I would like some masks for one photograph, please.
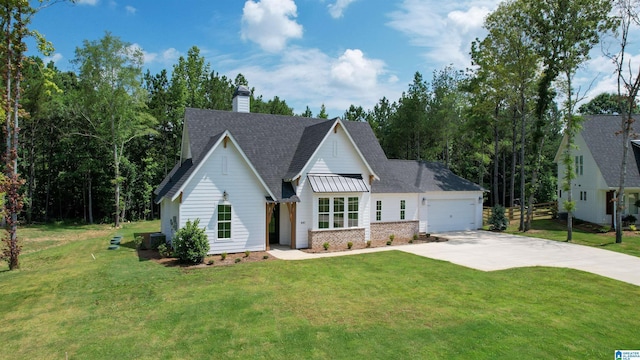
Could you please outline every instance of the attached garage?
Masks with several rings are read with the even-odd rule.
[[[438,199],[428,200],[426,206],[426,214],[422,213],[426,218],[426,232],[430,233],[434,233],[450,231],[469,230],[480,228],[481,224],[476,224],[478,200],[470,197],[465,199]]]

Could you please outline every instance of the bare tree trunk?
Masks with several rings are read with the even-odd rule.
[[[516,170],[517,156],[517,117],[514,111],[512,122],[512,141],[511,162],[509,190],[509,207],[514,207],[515,187]]]
[[[493,171],[492,192],[493,206],[497,205],[499,202],[498,175],[499,169],[499,139],[498,118],[499,106],[496,104],[494,116],[494,164]]]
[[[92,197],[92,177],[90,172],[89,171],[88,178],[88,184],[87,189],[88,187],[88,210],[89,224],[93,224],[94,222],[93,214]]]

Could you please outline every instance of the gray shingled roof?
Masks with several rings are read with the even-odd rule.
[[[189,132],[192,160],[176,166],[155,191],[157,203],[165,196],[172,197],[179,189],[216,141],[226,130],[231,134],[278,201],[282,202],[298,200],[292,185],[286,181],[300,172],[326,135],[335,121],[331,120],[277,115],[209,110],[187,108],[185,114],[185,126]],[[371,192],[376,193],[418,193],[430,189],[447,191],[480,189],[480,187],[456,176],[447,169],[415,161],[404,161],[388,160],[368,123],[344,121],[343,124],[371,168],[381,180],[373,182]],[[435,181],[434,185],[426,185],[430,181]],[[422,179],[419,183],[416,179]]]
[[[430,162],[410,160],[388,160],[388,167],[396,176],[400,180],[411,184],[420,190],[420,192],[443,191],[484,191],[484,189],[478,185],[456,175],[443,164],[438,162]]]
[[[621,135],[615,135],[620,131],[621,125],[621,119],[619,115],[587,115],[583,123],[581,133],[604,178],[607,185],[612,188],[619,186],[620,171],[621,167],[622,146]],[[625,187],[640,187],[640,173],[639,169],[640,155],[640,150],[637,146],[633,145],[629,148],[629,156],[627,164],[627,175],[625,181]],[[640,116],[634,116],[636,127],[640,124]],[[636,139],[640,138],[637,134],[631,139]]]

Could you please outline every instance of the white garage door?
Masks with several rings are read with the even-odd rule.
[[[452,231],[477,229],[475,222],[475,216],[476,204],[474,199],[457,199],[455,200],[429,200],[427,206],[427,233],[434,233]]]

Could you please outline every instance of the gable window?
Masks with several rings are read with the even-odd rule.
[[[578,155],[580,156],[575,156],[575,171],[576,175],[583,175],[583,155]]]
[[[344,211],[345,209],[344,198],[334,198],[334,220],[333,227],[336,228],[343,228],[344,226]]]
[[[348,200],[348,223],[349,227],[357,227],[358,225],[358,197],[349,197]]]
[[[231,205],[225,204],[219,204],[218,207],[218,239],[231,239]]]
[[[382,202],[383,201],[379,200],[377,201],[376,202],[376,221],[381,221],[382,207]]]
[[[400,203],[400,218],[401,220],[405,220],[406,206],[406,202],[405,200],[401,200]]]
[[[329,198],[319,198],[318,203],[318,229],[325,229],[329,228],[330,212],[330,205]]]

